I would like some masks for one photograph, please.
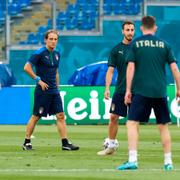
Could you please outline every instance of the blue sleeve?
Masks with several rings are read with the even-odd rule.
[[[32,65],[36,65],[38,62],[40,58],[40,55],[35,53],[35,54],[32,55],[27,62],[31,64]]]

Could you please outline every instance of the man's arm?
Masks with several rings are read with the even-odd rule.
[[[48,87],[48,84],[44,83],[40,78],[40,77],[37,76],[34,72],[32,68],[32,65],[31,64],[27,62],[24,67],[24,71],[32,78],[35,80],[36,80],[37,84],[39,84],[44,92],[47,88],[48,90],[49,85]]]
[[[176,98],[178,99],[178,103],[180,103],[180,73],[178,67],[175,62],[170,64],[170,68],[171,70],[176,83]]]
[[[32,65],[31,64],[27,62],[24,67],[24,71],[32,78],[35,79],[36,78],[36,74],[34,72],[32,68]]]
[[[131,103],[131,96],[132,96],[131,92],[132,82],[134,75],[135,70],[135,66],[134,62],[129,62],[127,67],[126,74],[126,89],[125,100],[125,104],[127,105]]]
[[[59,77],[59,73],[57,68],[56,75],[56,81],[57,89],[59,86],[59,82],[60,84],[59,79],[60,81]]]
[[[110,95],[110,86],[111,84],[114,71],[114,67],[110,66],[110,68],[109,66],[106,74],[106,87],[104,95],[105,99],[109,99]]]

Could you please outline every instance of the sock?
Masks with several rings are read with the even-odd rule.
[[[129,153],[129,160],[127,161],[132,162],[137,162],[137,150],[130,150]]]
[[[63,146],[68,144],[68,139],[66,138],[64,138],[60,141],[62,141],[62,144]]]
[[[167,164],[172,164],[171,152],[167,153],[165,153],[164,156],[164,162],[165,166]]]
[[[25,137],[24,144],[24,145],[31,142],[31,139],[26,139]]]
[[[109,146],[107,147],[111,148],[114,148],[115,146],[115,139],[109,139]]]

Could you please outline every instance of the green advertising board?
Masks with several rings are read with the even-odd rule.
[[[111,100],[105,100],[104,97],[104,87],[100,86],[82,86],[84,87],[76,86],[62,86],[64,87],[60,87],[60,93],[62,98],[66,120],[67,124],[107,124],[109,120],[109,115],[110,117],[109,111]],[[178,108],[175,97],[175,89],[174,85],[169,85],[167,88],[168,99],[168,103],[172,120],[173,123],[176,123],[177,119],[178,112]],[[46,116],[48,117],[44,117],[38,122],[41,124],[48,124],[55,123],[56,117],[54,116]],[[150,118],[150,123],[155,123],[155,117],[153,111],[152,112]],[[31,109],[33,105],[33,98],[34,88],[32,88],[31,91]],[[126,119],[127,118],[122,118],[124,119],[120,119],[119,123],[125,123]],[[111,97],[112,95],[115,87],[111,87]]]

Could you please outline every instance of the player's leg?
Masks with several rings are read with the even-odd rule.
[[[61,112],[56,114],[57,120],[57,128],[61,138],[63,138],[61,139],[67,138],[67,130],[66,125],[64,112]]]
[[[74,145],[68,140],[67,135],[67,129],[65,119],[65,115],[63,111],[62,100],[59,94],[55,94],[57,95],[53,95],[53,99],[51,105],[51,107],[49,111],[50,114],[56,114],[57,120],[57,128],[60,135],[61,140],[62,144],[62,150],[78,150],[79,148],[79,147]]]
[[[158,126],[160,133],[161,140],[163,148],[164,154],[164,169],[167,170],[172,170],[173,168],[173,166],[171,154],[171,138],[170,133],[168,127],[168,125],[166,124],[160,124],[162,125],[158,125]]]
[[[172,170],[173,168],[173,166],[171,154],[171,138],[170,133],[168,127],[168,123],[171,122],[171,121],[168,108],[167,98],[157,98],[159,99],[154,99],[154,107],[153,107],[156,117],[158,128],[160,133],[161,141],[163,147],[164,155],[164,169],[167,170]]]
[[[127,130],[128,143],[129,157],[128,162],[137,162],[137,148],[138,144],[139,132],[139,122],[130,120],[128,120],[126,124]]]
[[[110,119],[108,129],[108,133],[109,139],[114,139],[115,141],[118,131],[118,127],[119,123],[118,125],[119,115],[115,114],[111,114],[110,117]]]
[[[109,122],[108,131],[108,138],[105,139],[108,140],[108,146],[107,148],[105,144],[105,149],[104,149],[96,154],[100,155],[108,155],[112,154],[116,151],[118,147],[118,143],[116,138],[118,131],[118,121],[120,116],[122,117],[126,117],[127,113],[127,107],[124,103],[124,94],[122,94],[115,92],[113,95],[112,101],[110,109],[110,113],[111,113]],[[106,145],[106,142],[105,143]]]
[[[110,118],[108,129],[108,138],[105,140],[109,141],[107,142],[108,144],[107,148],[104,149],[98,152],[97,155],[110,155],[114,153],[116,151],[117,147],[117,142],[116,138],[118,130],[118,125],[119,115],[113,114],[112,115],[111,113]]]
[[[36,124],[40,117],[38,116],[32,115],[30,119],[29,120],[28,125],[27,123],[26,129],[25,138],[23,146],[23,150],[32,150],[31,138],[31,134],[32,135]]]
[[[48,104],[49,100],[47,99],[48,97],[41,93],[38,93],[37,90],[35,90],[34,95],[34,101],[33,114],[29,120],[28,125],[27,123],[25,138],[23,145],[23,150],[31,150],[32,148],[31,139],[30,139],[33,132],[36,124],[40,118],[40,117],[44,115],[46,116],[47,114],[46,112],[48,108]]]
[[[137,148],[138,144],[139,130],[139,122],[147,122],[151,111],[151,107],[149,103],[149,99],[145,97],[138,95],[134,95],[129,111],[128,115],[128,119],[129,119],[126,124],[127,128],[128,144],[129,156],[128,161],[117,167],[118,170],[133,170],[138,168]]]

